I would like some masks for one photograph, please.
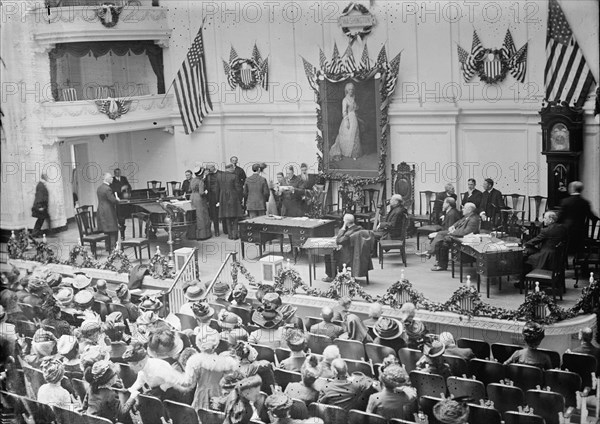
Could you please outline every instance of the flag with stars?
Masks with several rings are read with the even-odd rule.
[[[507,33],[506,33],[503,45],[501,49],[501,52],[504,60],[508,61],[515,54],[516,50],[512,36],[509,29],[507,29]]]
[[[212,104],[209,93],[206,72],[206,63],[204,53],[202,30],[201,26],[177,74],[173,83],[181,117],[186,135],[192,133],[201,125],[204,118],[212,108]]]
[[[347,73],[354,73],[357,69],[352,49],[350,45],[349,44],[344,54],[343,61],[343,70]]]
[[[367,45],[365,42],[359,66],[359,69],[362,71],[368,70],[371,68],[369,55],[368,52]]]
[[[556,0],[549,0],[549,9],[546,48],[546,62],[544,78],[546,101],[564,101],[579,107],[583,105],[590,90],[596,82],[574,37],[572,31],[560,6]]]
[[[305,73],[307,77],[310,86],[313,90],[314,91],[318,92],[319,91],[317,79],[316,75],[317,73],[317,69],[312,65],[303,57],[302,57]]]
[[[340,57],[338,48],[336,43],[334,43],[334,47],[331,62],[329,65],[329,73],[332,74],[338,74],[342,72],[343,71],[342,67],[343,67],[341,58]]]
[[[467,69],[466,64],[469,58],[469,53],[459,45],[457,45],[458,54],[459,60],[461,64],[463,78],[466,84],[472,77],[474,71],[472,72],[468,72]]]
[[[525,79],[526,70],[527,54],[527,43],[518,50],[510,59],[509,62],[509,67],[511,75],[519,82],[523,83]]]
[[[379,70],[383,71],[387,70],[388,64],[386,50],[384,44],[381,49],[378,55],[376,63],[376,67],[380,69]]]

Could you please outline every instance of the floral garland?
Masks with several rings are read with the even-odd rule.
[[[149,267],[151,274],[153,278],[164,279],[172,278],[173,277],[171,268],[169,266],[169,261],[167,257],[162,255],[158,252],[150,259]]]
[[[400,307],[402,303],[400,302],[399,297],[408,298],[408,301],[415,304],[422,304],[424,297],[421,293],[414,290],[412,285],[406,278],[393,284],[388,289],[381,299],[381,303],[394,307]]]
[[[112,253],[108,257],[105,263],[101,267],[101,269],[114,271],[121,273],[129,273],[132,267],[129,257],[124,253],[122,249],[114,249]],[[116,261],[117,265],[114,265]]]
[[[491,78],[486,75],[484,67],[485,61],[479,60],[477,64],[477,71],[479,78],[487,84],[495,84],[504,80],[508,71],[508,63],[502,59],[503,57],[501,50],[495,49],[483,49],[478,56],[483,58],[489,54],[493,54],[500,57],[501,69],[499,74],[492,78]]]
[[[95,260],[91,258],[89,253],[85,247],[81,245],[77,245],[71,250],[69,254],[69,258],[67,264],[75,267],[84,268],[98,268],[99,266]],[[81,259],[81,262],[78,260]]]
[[[296,269],[292,268],[282,268],[277,274],[274,279],[274,289],[279,293],[287,295],[292,295],[296,294],[296,290],[301,289],[308,295],[315,296],[320,296],[321,292],[317,289],[309,287],[302,279]],[[286,288],[286,282],[291,280],[292,288]]]
[[[56,257],[55,252],[48,246],[44,236],[44,241],[40,242],[33,240],[34,245],[36,250],[36,254],[34,255],[33,260],[40,262],[44,264],[55,263],[61,263]]]
[[[363,204],[364,198],[364,192],[363,187],[367,185],[380,183],[386,180],[385,173],[380,170],[379,176],[370,178],[351,176],[351,175],[334,172],[321,172],[319,175],[325,179],[340,182],[340,186],[338,190],[341,194],[344,205],[346,205],[348,210],[355,210],[357,205]],[[354,197],[350,197],[350,193],[354,193]]]
[[[238,283],[238,273],[241,273],[246,279],[250,285],[256,285],[256,281],[254,277],[250,274],[243,264],[237,261],[232,261],[231,268],[231,274],[233,286]]]
[[[27,250],[29,246],[30,239],[32,240],[27,229],[16,232],[12,231],[11,236],[7,244],[8,251],[10,259],[23,259],[24,255]]]

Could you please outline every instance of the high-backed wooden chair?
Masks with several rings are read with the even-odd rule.
[[[380,190],[373,188],[369,188],[367,189],[363,189],[363,200],[362,204],[357,206],[357,210],[355,214],[355,219],[366,229],[376,229],[372,225],[372,221],[379,207]]]
[[[529,289],[533,289],[536,282],[540,282],[540,286],[545,285],[549,285],[552,289],[553,299],[556,300],[556,295],[558,291],[561,301],[563,297],[563,292],[566,292],[565,277],[565,270],[566,242],[562,241],[555,245],[555,254],[553,262],[553,269],[550,270],[537,268],[526,274],[524,279],[525,291],[525,295],[526,297]]]
[[[402,222],[401,227],[398,231],[397,235],[392,234],[393,239],[385,239],[379,240],[379,245],[378,252],[380,266],[383,270],[384,254],[389,251],[398,249],[400,252],[402,260],[404,267],[408,266],[407,265],[406,256],[406,241],[408,229],[411,220],[406,217]]]
[[[573,266],[575,273],[575,277],[576,281],[574,287],[577,288],[581,274],[584,269],[588,269],[592,267],[596,270],[596,275],[600,264],[600,221],[596,218],[588,219],[586,221],[588,232],[586,239],[582,243],[583,248],[575,253],[573,260]],[[584,279],[588,275],[583,275]]]
[[[96,220],[96,216],[93,205],[82,205],[76,208],[76,213],[83,213],[81,212],[88,213],[89,211],[89,221],[90,231],[93,233],[101,233],[97,229]]]
[[[76,221],[79,233],[79,236],[81,244],[89,243],[94,258],[97,258],[97,244],[104,240],[107,252],[111,243],[109,234],[101,234],[93,233],[91,213],[89,211],[75,214]]]
[[[150,250],[150,242],[144,235],[144,224],[148,227],[150,214],[142,212],[136,212],[131,214],[132,227],[132,238],[129,238],[121,242],[122,248],[132,247],[137,260],[139,252],[140,265],[142,262],[142,251],[145,246],[147,249],[149,260],[152,256]],[[139,236],[136,237],[136,225],[137,227]]]
[[[419,191],[419,214],[411,216],[414,221],[420,223],[420,225],[425,225],[432,224],[433,205],[434,205],[436,194],[436,192],[428,190]]]
[[[154,180],[150,180],[148,181],[147,182],[147,188],[150,189],[162,189],[162,181]]]
[[[461,338],[456,341],[458,348],[470,348],[474,353],[476,358],[483,359],[490,359],[490,347],[489,343],[483,340],[463,338]]]
[[[522,389],[518,387],[499,383],[491,383],[487,385],[487,393],[488,399],[494,402],[494,406],[504,417],[505,411],[517,411],[519,406],[524,406],[524,393]]]
[[[169,196],[177,197],[181,195],[181,182],[177,181],[168,181],[166,182],[167,192]]]

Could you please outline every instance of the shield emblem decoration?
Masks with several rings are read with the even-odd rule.
[[[484,73],[488,78],[493,79],[501,75],[502,71],[502,63],[496,54],[490,53],[485,57],[483,67]]]
[[[253,81],[252,68],[246,63],[244,63],[240,71],[240,75],[242,82],[246,85],[250,85]]]

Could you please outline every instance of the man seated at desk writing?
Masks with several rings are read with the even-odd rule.
[[[354,216],[350,214],[345,214],[343,218],[343,225],[336,238],[337,249],[333,254],[333,258],[329,255],[325,255],[326,269],[327,276],[322,281],[327,282],[331,282],[336,274],[336,270],[345,264],[352,264],[354,252],[350,242],[350,236],[362,230],[362,227],[354,223]],[[334,267],[337,269],[332,269]]]
[[[446,231],[439,231],[432,242],[432,247],[429,251],[435,251],[437,263],[432,269],[432,271],[443,271],[447,270],[448,264],[448,258],[449,248],[453,238],[449,236],[462,237],[471,233],[478,234],[480,229],[481,219],[476,213],[476,206],[472,203],[466,203],[463,208],[463,217],[453,225]],[[431,256],[428,251],[421,255],[428,258]]]

